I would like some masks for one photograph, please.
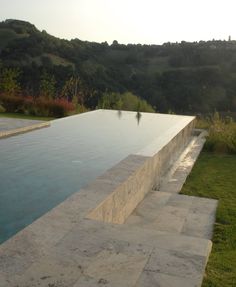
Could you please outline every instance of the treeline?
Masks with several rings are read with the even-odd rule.
[[[97,107],[131,109],[152,111],[151,105],[155,111],[166,112],[170,111],[178,113],[209,113],[215,110],[236,112],[236,41],[214,41],[190,43],[185,42],[177,43],[168,43],[161,45],[122,45],[115,40],[111,46],[105,42],[100,44],[76,39],[69,41],[56,38],[48,34],[44,31],[40,32],[31,24],[23,21],[13,20],[8,20],[0,23],[0,59],[2,63],[0,89],[2,96],[6,98],[6,78],[15,80],[15,96],[32,97],[32,102],[37,103],[39,98],[50,101],[66,101],[76,109],[92,109]],[[127,102],[131,102],[130,107]]]
[[[85,93],[84,88],[78,77],[71,76],[64,84],[61,89],[56,91],[56,81],[54,76],[49,74],[44,71],[43,72],[39,80],[39,89],[37,93],[32,95],[26,94],[26,91],[22,90],[21,86],[19,82],[20,70],[13,68],[6,68],[0,65],[0,112],[16,112],[30,115],[45,116],[60,117],[89,110],[84,103],[85,98],[84,97]],[[97,108],[110,109],[150,112],[154,112],[154,110],[146,101],[139,98],[130,92],[127,92],[122,94],[113,92],[111,93],[106,92],[100,97]]]

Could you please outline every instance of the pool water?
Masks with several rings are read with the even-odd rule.
[[[183,118],[182,116],[143,113],[139,115],[133,112],[122,112],[106,110],[99,110],[52,121],[50,127],[0,140],[0,243],[4,241],[64,200],[73,193],[78,191],[89,182],[117,163],[131,153],[136,153],[165,132]]]

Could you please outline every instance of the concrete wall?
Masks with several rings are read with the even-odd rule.
[[[137,154],[129,156],[104,174],[100,179],[102,182],[99,188],[99,181],[96,182],[96,190],[104,190],[104,181],[109,185],[110,182],[110,190],[105,188],[107,190],[106,197],[100,203],[100,204],[90,211],[86,218],[120,224],[124,223],[128,217],[145,196],[154,186],[159,186],[161,179],[185,147],[190,140],[194,126],[194,117],[193,120],[180,129],[176,135],[176,125],[164,135],[160,144],[160,139],[144,149]]]

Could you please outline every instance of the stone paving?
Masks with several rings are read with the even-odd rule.
[[[12,238],[0,246],[0,287],[34,287],[38,286],[53,287],[91,287],[96,286],[123,287],[188,287],[201,286],[205,268],[212,247],[211,238],[217,204],[215,200],[182,195],[178,194],[188,175],[204,143],[204,138],[200,136],[193,140],[189,148],[185,151],[177,164],[170,171],[166,180],[162,182],[157,190],[151,190],[123,224],[115,224],[86,218],[89,195],[88,191],[75,194],[57,207],[49,212]],[[94,202],[95,207],[98,202]]]
[[[37,120],[20,119],[12,118],[5,118],[1,117],[0,120],[0,138],[14,135],[25,132],[32,131],[32,130],[40,128],[49,126],[50,124],[51,123]]]

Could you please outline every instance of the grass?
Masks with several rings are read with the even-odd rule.
[[[236,155],[218,154],[203,152],[200,156],[184,186],[181,193],[189,195],[212,198],[219,200],[216,217],[216,222],[214,228],[212,253],[211,253],[206,270],[206,275],[204,279],[202,287],[231,287],[236,286]]]
[[[199,119],[197,123],[197,127],[200,128],[206,129],[208,130],[208,134],[206,142],[204,146],[204,150],[211,152],[224,153],[236,154],[236,124],[231,117],[227,117],[223,118],[216,112],[209,118],[201,119]]]
[[[28,115],[17,113],[0,113],[0,119],[1,117],[16,118],[23,119],[36,120],[49,121],[55,119],[51,117],[46,117],[36,116]]]

